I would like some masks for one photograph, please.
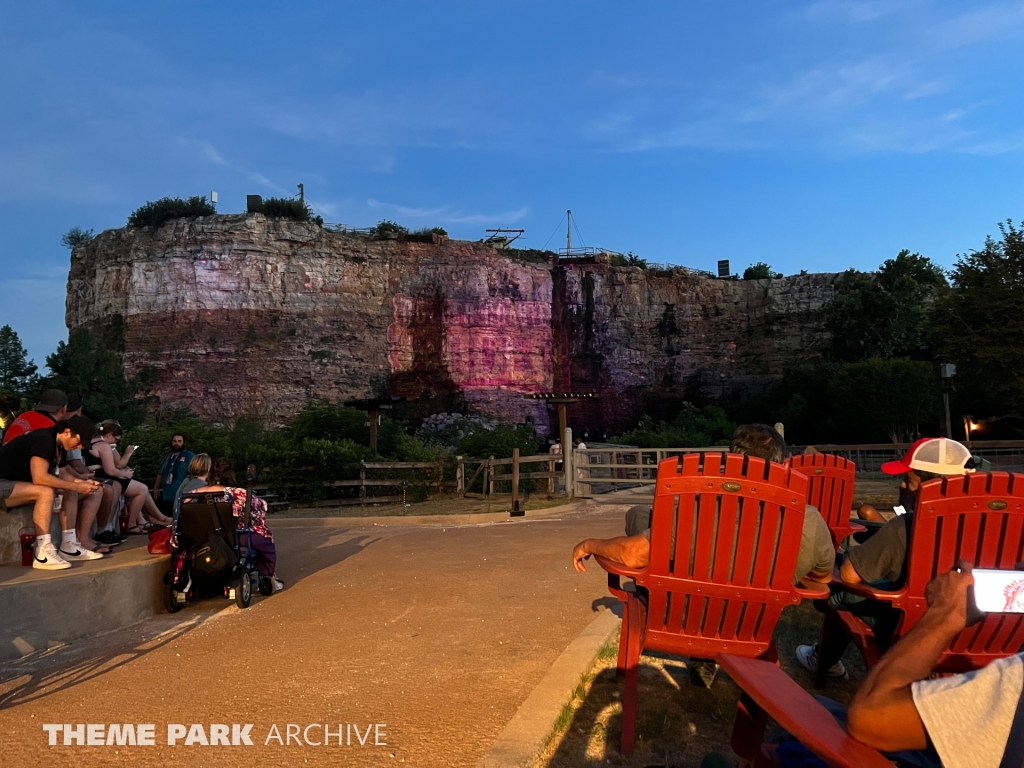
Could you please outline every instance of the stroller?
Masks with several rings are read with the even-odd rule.
[[[273,587],[259,578],[255,565],[255,553],[250,544],[252,490],[247,487],[244,526],[240,528],[232,510],[233,505],[220,493],[198,492],[186,494],[175,504],[172,542],[177,542],[172,551],[171,567],[164,577],[164,604],[169,613],[177,612],[192,599],[222,594],[224,598],[235,600],[240,609],[250,606],[254,582],[258,583],[260,594],[270,594]]]

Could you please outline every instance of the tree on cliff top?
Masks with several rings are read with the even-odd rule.
[[[925,345],[930,303],[938,290],[947,284],[942,269],[928,258],[904,249],[893,259],[886,260],[875,275],[848,270],[837,285],[834,296],[827,308],[826,328],[831,333],[830,354],[837,360],[854,362],[875,357],[886,359],[905,355]]]
[[[0,330],[0,390],[5,390],[20,397],[25,397],[36,388],[38,380],[36,365],[28,360],[26,351],[17,333],[8,325],[4,325]]]
[[[932,336],[944,359],[958,364],[957,389],[966,394],[970,409],[977,415],[979,408],[994,414],[1024,413],[1024,222],[1019,229],[1009,221],[1000,225],[1002,239],[998,241],[988,237],[982,250],[959,256],[951,275],[953,289],[941,293],[934,306]]]
[[[137,209],[128,217],[127,227],[157,227],[169,220],[181,218],[192,218],[212,215],[216,213],[215,207],[207,201],[206,196],[194,196],[186,199],[166,197],[155,201],[151,201]]]
[[[94,230],[90,229],[86,230],[78,226],[74,226],[67,231],[61,238],[61,243],[67,248],[72,249],[81,244],[91,241],[94,237]]]

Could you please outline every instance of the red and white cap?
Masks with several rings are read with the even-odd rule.
[[[971,458],[970,450],[956,441],[941,437],[939,438],[923,438],[912,444],[901,459],[882,464],[881,469],[885,474],[896,475],[905,474],[911,470],[919,470],[941,475],[961,475],[975,471],[965,467]]]

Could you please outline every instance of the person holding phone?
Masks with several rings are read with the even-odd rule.
[[[163,457],[157,473],[152,492],[158,508],[165,515],[172,515],[179,488],[189,475],[189,466],[196,454],[186,448],[186,436],[182,433],[176,433],[172,435],[170,444],[171,452]]]
[[[971,600],[972,586],[981,604],[984,572],[961,562],[960,567],[929,582],[925,593],[929,608],[917,624],[872,668],[850,705],[848,712],[848,732],[855,738],[880,750],[924,750],[931,744],[945,768],[973,766],[1020,766],[1024,761],[1024,706],[1021,699],[1024,688],[1024,657],[1020,654],[997,660],[977,671],[929,679],[937,661],[978,610]],[[1005,581],[1024,574],[993,571]]]
[[[123,494],[130,513],[129,522],[129,534],[148,534],[155,526],[144,521],[143,515],[158,526],[169,526],[172,520],[160,512],[151,496],[148,488],[138,480],[133,479],[134,471],[126,466],[133,452],[130,446],[123,456],[116,449],[116,445],[122,435],[122,429],[117,421],[107,420],[100,423],[89,447],[85,462],[98,480],[112,479]]]

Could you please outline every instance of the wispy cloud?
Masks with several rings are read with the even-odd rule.
[[[371,210],[381,211],[382,214],[399,216],[404,219],[427,220],[443,223],[460,224],[513,223],[525,218],[529,214],[529,209],[525,207],[516,210],[503,212],[495,214],[479,213],[467,213],[452,206],[446,206],[431,208],[420,208],[406,206],[369,199],[365,202]]]
[[[1024,133],[1013,120],[1009,124],[989,119],[994,102],[981,109],[976,87],[968,91],[966,75],[948,59],[950,47],[967,47],[1000,38],[1024,38],[1024,3],[995,5],[967,12],[942,15],[925,0],[844,2],[827,0],[810,4],[793,24],[801,34],[822,35],[830,25],[864,24],[884,18],[897,31],[889,37],[875,35],[867,42],[835,32],[845,45],[806,56],[801,66],[746,67],[698,84],[645,86],[643,79],[601,71],[594,76],[605,85],[612,104],[585,123],[585,138],[618,151],[633,152],[672,148],[693,148],[722,150],[789,149],[866,153],[889,152],[1011,152],[1019,149]]]

